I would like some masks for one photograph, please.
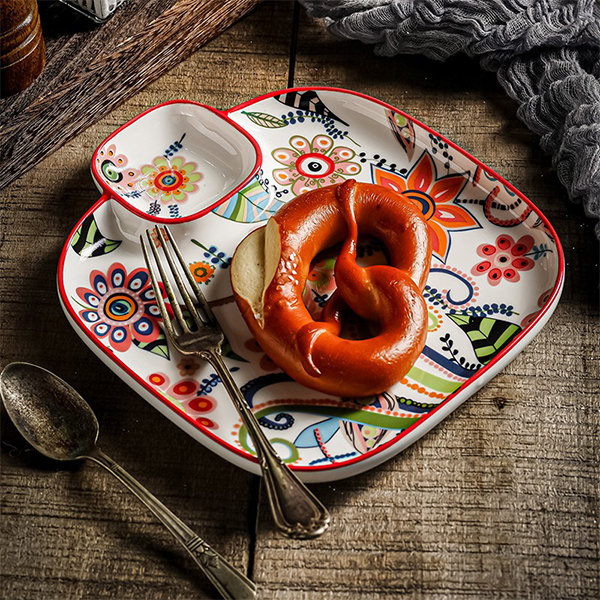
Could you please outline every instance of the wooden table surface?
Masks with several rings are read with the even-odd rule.
[[[440,64],[416,57],[376,58],[367,46],[333,40],[320,25],[300,12],[296,21],[292,2],[267,2],[199,51],[128,100],[0,192],[1,227],[0,238],[0,361],[26,360],[43,365],[67,379],[87,399],[100,417],[102,447],[260,586],[260,598],[296,599],[419,598],[599,598],[599,462],[600,324],[598,300],[598,245],[580,207],[571,205],[534,136],[515,118],[515,105],[505,97],[494,78],[466,59]],[[182,97],[223,108],[289,84],[298,85],[327,85],[358,90],[397,106],[446,135],[499,172],[537,203],[557,229],[566,253],[567,275],[562,301],[547,326],[510,366],[417,444],[373,471],[341,482],[312,486],[333,514],[333,526],[323,537],[312,541],[291,541],[275,533],[257,479],[209,452],[152,409],[113,374],[83,344],[62,315],[54,286],[58,255],[73,224],[98,197],[88,170],[92,151],[116,127],[154,103]],[[67,466],[45,461],[23,444],[4,416],[2,420],[0,591],[1,598],[177,599],[215,597],[211,586],[164,529],[112,477],[93,465]]]

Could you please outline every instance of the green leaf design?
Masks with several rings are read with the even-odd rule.
[[[73,235],[70,245],[75,252],[84,258],[88,258],[100,256],[107,254],[115,250],[121,243],[121,241],[109,239],[103,236],[98,227],[93,214],[87,216]]]
[[[493,360],[514,338],[521,331],[521,327],[513,323],[488,317],[475,316],[468,314],[463,313],[459,314],[452,314],[446,315],[452,320],[466,333],[470,340],[474,351],[478,359],[482,364],[486,364]]]
[[[243,193],[238,193],[236,202],[234,206],[232,206],[231,215],[230,219],[239,222],[243,222],[244,209],[246,204],[246,199]]]
[[[215,214],[233,221],[243,223],[257,222],[267,220],[283,205],[283,202],[275,197],[271,198],[258,181],[254,179],[235,196],[231,198],[228,202],[223,203],[213,210]]]
[[[247,117],[251,122],[261,127],[268,128],[279,128],[284,127],[288,125],[287,121],[274,116],[267,113],[257,112],[248,112],[242,111]]]
[[[146,351],[153,353],[164,358],[168,360],[170,357],[169,351],[166,339],[162,331],[157,339],[151,342],[144,342],[140,341],[135,338],[132,338],[133,343],[139,348]]]
[[[112,240],[107,239],[103,240],[105,241],[103,248],[104,252],[102,253],[106,254],[113,251],[114,250],[121,244],[121,241],[117,240]]]

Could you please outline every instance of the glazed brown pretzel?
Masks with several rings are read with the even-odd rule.
[[[341,396],[364,396],[382,392],[403,377],[418,357],[425,343],[428,319],[426,306],[422,293],[430,267],[431,249],[427,226],[418,210],[387,187],[349,181],[306,193],[286,204],[266,225],[247,236],[237,248],[232,261],[232,285],[238,306],[253,335],[269,357],[296,381],[325,393]],[[314,320],[303,303],[302,296],[312,261],[318,253],[341,242],[343,246],[335,266],[336,291],[326,305],[323,322]],[[359,225],[361,234],[374,236],[385,244],[390,264],[361,267],[355,262]],[[342,309],[345,305],[361,318],[379,323],[379,333],[369,339],[351,340],[340,337]]]

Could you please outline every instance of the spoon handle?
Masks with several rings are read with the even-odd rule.
[[[140,500],[163,524],[177,540],[181,543],[222,596],[226,599],[253,599],[256,595],[256,585],[232,565],[205,542],[189,527],[166,507],[133,477],[119,465],[100,450],[96,449],[92,454],[86,455],[87,458],[102,466],[112,474]]]

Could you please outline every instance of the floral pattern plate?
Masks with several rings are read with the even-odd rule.
[[[171,228],[195,277],[201,284],[227,336],[226,361],[268,437],[284,459],[307,481],[329,481],[357,474],[375,466],[401,451],[436,425],[509,363],[541,329],[557,305],[564,281],[563,252],[553,229],[538,209],[507,182],[457,146],[396,108],[355,92],[326,88],[300,88],[270,93],[224,112],[256,141],[262,154],[260,169],[249,183],[206,215]],[[403,200],[419,206],[430,227],[434,249],[431,273],[424,293],[429,307],[429,331],[425,349],[405,378],[386,393],[367,398],[341,398],[324,395],[297,384],[275,367],[252,339],[232,299],[229,273],[230,259],[239,241],[297,194],[350,178],[387,186],[397,191]],[[105,195],[78,222],[63,248],[58,271],[59,296],[67,317],[79,335],[100,358],[146,400],[204,445],[242,468],[259,473],[252,445],[215,372],[201,361],[184,359],[169,348],[159,325],[158,312],[138,244],[123,236]],[[336,286],[332,274],[336,256],[323,255],[313,266],[305,290],[306,306],[317,315]],[[169,149],[147,143],[147,164],[193,171],[186,159],[186,143],[177,143]],[[360,254],[362,261],[381,260],[382,249],[375,240],[362,240]],[[122,159],[110,176],[127,168],[128,158],[115,146],[110,150]],[[146,185],[151,170],[139,173],[140,184]],[[185,131],[175,131],[173,140],[185,140]],[[148,208],[156,210],[156,198],[150,198]]]

